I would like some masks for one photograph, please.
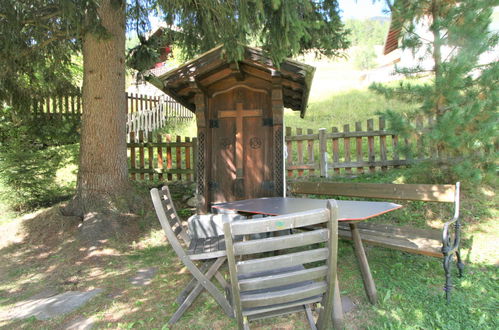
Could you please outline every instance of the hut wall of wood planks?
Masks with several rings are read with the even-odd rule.
[[[177,68],[159,76],[150,75],[148,80],[190,110],[195,113],[198,127],[197,186],[199,213],[208,213],[213,203],[261,197],[282,196],[284,192],[284,140],[283,117],[284,107],[300,111],[303,118],[306,109],[309,91],[315,68],[289,59],[277,66],[258,49],[246,46],[242,61],[237,62],[227,62],[221,45]]]

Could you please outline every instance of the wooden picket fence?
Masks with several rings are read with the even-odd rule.
[[[145,139],[147,140],[149,134],[154,130],[164,127],[167,119],[165,109],[162,105],[162,99],[158,96],[152,96],[130,93],[126,93],[127,97],[127,137],[130,137],[130,132],[136,132],[143,131],[145,135]],[[134,142],[138,142],[138,134],[136,134]]]
[[[127,130],[127,134],[133,131],[137,132],[141,130],[150,131],[163,127],[168,122],[175,122],[191,120],[194,118],[193,113],[167,95],[157,96],[151,96],[134,93],[126,93]],[[81,91],[76,91],[76,93],[64,95],[47,97],[40,100],[33,100],[32,104],[31,111],[36,117],[53,119],[57,118],[62,119],[73,119],[80,120],[82,113],[82,106]]]
[[[151,96],[134,93],[130,93],[126,92],[127,100],[127,113],[141,112],[152,109],[156,107],[162,103],[166,105],[167,109],[166,116],[173,118],[180,120],[188,120],[193,118],[194,116],[192,112],[173,99],[169,96],[165,94],[160,96]]]
[[[145,135],[144,138],[147,139],[150,132],[161,128],[165,126],[167,122],[175,122],[191,120],[195,117],[192,112],[168,96],[166,95],[155,97],[133,94],[127,95],[127,136],[129,137],[131,132],[136,132],[143,131]],[[135,142],[138,142],[138,136],[136,133],[135,138]]]
[[[426,159],[439,157],[436,148],[428,143],[424,135],[425,131],[423,120],[419,119],[415,124],[420,132],[410,139],[402,139],[392,131],[387,130],[385,121],[382,117],[377,120],[369,119],[364,127],[361,122],[356,122],[352,130],[348,124],[343,126],[341,132],[338,127],[333,127],[329,130],[323,129],[314,132],[312,129],[286,128],[285,141],[286,146],[285,155],[285,169],[288,177],[296,177],[319,176],[323,177],[381,171],[410,165]],[[134,132],[130,133],[128,146],[130,159],[130,171],[132,180],[182,180],[193,181],[195,176],[196,150],[196,138],[183,138],[179,136],[173,138],[168,135],[147,135],[141,130],[136,136]],[[404,157],[400,151],[401,145],[412,150],[413,157]]]
[[[197,145],[196,138],[184,137],[177,136],[174,138],[168,134],[158,134],[155,136],[150,133],[146,139],[143,131],[139,131],[136,138],[136,132],[130,132],[129,141],[127,145],[129,158],[129,172],[132,180],[148,180],[189,181],[194,181],[195,175],[195,167],[197,151]]]
[[[47,97],[39,100],[32,100],[31,112],[35,117],[42,118],[74,119],[79,120],[82,113],[82,102],[80,93],[73,94]]]
[[[389,168],[395,168],[408,165],[428,158],[430,154],[436,157],[436,153],[431,153],[430,147],[424,143],[424,135],[423,122],[418,119],[417,126],[421,128],[421,134],[417,136],[411,141],[407,139],[402,140],[406,148],[413,148],[417,150],[415,158],[405,158],[399,153],[400,145],[399,136],[392,132],[387,130],[384,118],[379,118],[376,127],[373,119],[367,120],[365,130],[361,122],[356,122],[352,131],[349,124],[343,126],[342,132],[336,127],[332,127],[329,132],[325,129],[319,129],[317,133],[310,129],[304,130],[300,128],[293,129],[289,127],[286,128],[286,170],[288,177],[299,176],[318,176],[325,177],[333,175],[349,175],[353,173],[363,173],[367,171],[373,173],[379,170],[385,171]]]

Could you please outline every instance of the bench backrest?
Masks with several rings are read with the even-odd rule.
[[[241,220],[224,223],[224,229],[233,295],[234,308],[239,326],[243,328],[243,317],[278,315],[293,307],[322,301],[325,307],[319,318],[319,325],[328,329],[332,308],[333,293],[337,267],[337,223],[338,211],[336,201],[330,200],[327,208],[300,212],[286,215],[250,220]],[[267,238],[267,233],[300,228],[324,223],[327,227],[317,227],[313,230],[304,232],[296,232],[286,235]],[[242,236],[247,238],[243,241],[235,239]],[[245,257],[239,262],[240,257]]]
[[[161,190],[154,188],[150,191],[151,196],[158,218],[165,233],[172,246],[173,241],[178,242],[178,239],[182,239],[187,246],[189,245],[191,238],[186,230],[182,225],[181,221],[175,209],[169,190],[167,186],[163,186]]]
[[[370,198],[423,201],[436,202],[447,202],[456,203],[459,199],[459,182],[454,185],[449,184],[443,185],[421,184],[381,184],[359,183],[312,182],[288,182],[292,194],[313,194],[331,196],[359,197]]]

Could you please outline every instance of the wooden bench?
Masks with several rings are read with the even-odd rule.
[[[392,200],[404,200],[434,202],[445,202],[454,204],[454,217],[443,225],[443,229],[422,229],[406,226],[402,227],[386,224],[379,224],[375,222],[363,223],[358,223],[357,226],[362,242],[413,253],[442,258],[446,280],[444,288],[447,300],[450,301],[451,279],[450,268],[452,259],[455,253],[457,260],[457,265],[460,277],[462,276],[464,265],[461,260],[459,248],[460,239],[459,196],[460,186],[459,182],[454,185],[408,184],[380,184],[358,183],[308,182],[288,182],[288,187],[291,194],[319,195],[370,198]],[[353,237],[348,223],[340,223],[338,233],[341,238],[348,239]]]

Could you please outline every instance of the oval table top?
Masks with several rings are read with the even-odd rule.
[[[295,198],[287,197],[267,197],[214,204],[212,208],[220,213],[235,212],[240,212],[258,214],[262,214],[274,216],[298,212],[320,208],[325,208],[327,204],[328,199]],[[402,206],[398,204],[387,202],[367,201],[337,200],[339,214],[338,221],[347,221],[364,220],[370,218],[401,208]]]

